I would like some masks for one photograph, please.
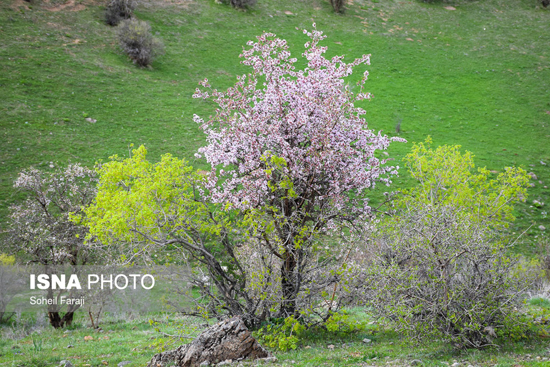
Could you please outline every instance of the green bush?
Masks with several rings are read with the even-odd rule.
[[[284,319],[273,319],[254,333],[255,336],[262,345],[277,350],[286,351],[297,348],[302,339],[308,339],[312,334],[319,335],[325,335],[330,334],[339,336],[343,336],[357,332],[364,331],[367,324],[350,317],[347,311],[343,310],[339,312],[335,312],[324,322],[310,328],[306,331],[306,326],[292,316]]]
[[[341,310],[343,311],[333,313],[325,322],[325,326],[328,332],[342,335],[343,334],[348,334],[365,330],[366,326],[366,323],[350,318],[349,313],[345,310]]]
[[[118,33],[118,37],[120,45],[123,50],[132,60],[136,65],[143,67],[149,66],[155,57],[163,53],[164,48],[162,42],[158,39],[153,37],[150,26],[147,22],[134,19],[129,19],[123,21],[119,26]]]
[[[107,24],[112,26],[116,26],[123,20],[132,18],[134,8],[136,7],[136,0],[110,0],[105,10],[105,20]]]
[[[269,348],[284,351],[291,349],[296,349],[300,340],[300,337],[305,330],[305,327],[298,320],[291,316],[284,319],[278,319],[264,326],[255,332],[255,336],[261,344]]]

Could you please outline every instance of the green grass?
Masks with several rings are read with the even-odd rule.
[[[47,326],[25,334],[15,335],[9,327],[0,328],[0,366],[10,366],[33,367],[58,365],[61,360],[69,360],[75,367],[86,366],[115,366],[122,361],[131,361],[130,367],[145,366],[150,359],[164,347],[172,349],[178,342],[167,345],[169,339],[161,333],[196,335],[203,321],[178,318],[158,314],[149,316],[157,322],[151,325],[147,316],[125,321],[109,319],[101,324],[101,333],[87,327],[88,321],[83,313],[78,312],[74,325],[67,330],[55,330]],[[492,348],[480,350],[454,351],[437,341],[419,345],[413,344],[386,327],[370,322],[366,329],[356,333],[345,335],[336,335],[327,333],[307,332],[298,349],[285,352],[274,352],[278,359],[277,363],[260,364],[248,362],[244,365],[283,366],[307,366],[311,367],[326,366],[379,366],[383,365],[406,366],[415,360],[420,360],[426,366],[436,366],[451,365],[458,361],[463,366],[548,366],[550,359],[547,338],[536,337],[513,343],[503,340],[501,348]],[[368,315],[355,309],[354,316],[368,320]],[[366,337],[372,341],[367,344],[363,342]],[[550,330],[547,324],[546,333]],[[537,331],[543,333],[543,328]]]
[[[531,305],[540,307],[541,308],[548,310],[550,310],[550,300],[545,298],[540,297],[536,297],[531,299],[530,298],[529,302]]]
[[[328,2],[320,0],[289,1],[260,1],[252,11],[241,12],[208,0],[197,0],[175,5],[149,0],[137,10],[137,17],[150,22],[154,32],[165,42],[166,54],[153,63],[153,69],[137,69],[118,49],[113,29],[102,23],[103,7],[86,3],[85,10],[52,12],[39,0],[29,9],[14,10],[10,0],[0,3],[0,59],[3,67],[0,76],[0,133],[3,141],[0,156],[0,215],[6,216],[8,206],[21,198],[11,186],[19,171],[31,165],[41,167],[78,161],[90,166],[114,154],[127,155],[129,144],[146,144],[154,160],[166,152],[189,159],[196,166],[205,168],[205,162],[196,160],[193,155],[205,138],[191,118],[194,112],[206,118],[215,108],[214,104],[190,98],[199,80],[208,77],[214,87],[225,88],[235,82],[235,75],[247,72],[238,57],[243,45],[264,30],[271,31],[288,40],[294,53],[301,53],[305,37],[294,28],[311,28],[312,19],[328,36],[329,55],[346,54],[350,59],[371,52],[370,80],[366,88],[376,97],[365,105],[370,128],[395,136],[395,125],[401,119],[401,134],[410,144],[394,144],[390,153],[399,160],[408,150],[411,142],[419,142],[431,134],[435,144],[459,144],[476,155],[476,164],[500,172],[505,166],[520,165],[538,176],[527,203],[518,207],[518,221],[513,231],[519,233],[531,225],[529,242],[536,242],[540,224],[550,228],[547,205],[539,209],[529,204],[533,200],[550,202],[549,191],[543,187],[550,184],[550,99],[550,12],[537,7],[535,0],[491,0],[479,2],[459,1],[452,3],[456,10],[448,10],[440,3],[356,0],[342,15],[332,13]],[[411,185],[404,172],[395,187]],[[526,253],[534,251],[531,243],[521,249]],[[95,125],[85,121],[85,116],[97,119]]]

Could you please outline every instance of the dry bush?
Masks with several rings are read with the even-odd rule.
[[[343,11],[344,1],[345,0],[330,0],[330,2],[335,12],[341,12]]]
[[[257,1],[258,0],[230,0],[231,5],[235,8],[240,9],[244,9],[255,5]]]
[[[150,65],[155,57],[163,53],[163,43],[152,35],[150,26],[147,22],[134,19],[128,19],[121,23],[118,30],[118,35],[119,43],[124,52],[131,58],[134,63],[141,67],[145,67]]]
[[[122,21],[126,19],[130,19],[132,17],[134,9],[135,9],[138,3],[134,0],[110,0],[105,10],[105,20],[107,24],[112,26],[116,26]]]
[[[451,206],[424,206],[408,207],[406,212],[388,222],[380,231],[378,254],[375,267],[377,291],[372,304],[383,317],[396,322],[396,328],[418,339],[434,336],[440,337],[458,348],[479,348],[491,345],[499,334],[521,334],[521,327],[516,310],[520,305],[523,296],[535,280],[526,273],[516,271],[516,261],[506,255],[508,247],[494,231],[462,211]]]

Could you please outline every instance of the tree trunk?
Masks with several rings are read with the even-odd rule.
[[[62,323],[63,323],[62,327],[67,326],[71,326],[73,321],[74,316],[74,312],[72,311],[68,312],[66,312],[62,319]]]
[[[52,311],[48,312],[48,317],[51,325],[55,328],[62,328],[66,326],[70,326],[72,324],[74,316],[74,312],[66,312],[63,317],[61,317],[59,312],[55,311]]]
[[[50,324],[55,328],[62,328],[63,326],[61,320],[61,316],[60,318],[59,312],[48,312],[48,316]]]
[[[295,278],[296,259],[294,254],[287,251],[284,255],[284,261],[281,267],[281,275],[282,301],[280,311],[280,317],[284,317],[295,316],[296,310],[296,298],[297,292]]]

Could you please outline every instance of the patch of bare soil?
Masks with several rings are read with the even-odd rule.
[[[78,4],[75,3],[75,0],[70,0],[62,4],[56,5],[51,4],[50,0],[43,0],[43,8],[49,11],[56,12],[64,10],[71,11],[80,11],[85,9],[86,7],[85,5],[80,3]]]
[[[23,0],[13,0],[11,5],[10,6],[11,8],[15,10],[19,10],[22,6],[25,10],[28,10],[30,4],[27,2]]]
[[[100,2],[96,0],[86,0],[82,1],[72,0],[67,0],[59,2],[59,0],[42,0],[34,1],[30,3],[24,0],[12,0],[10,7],[15,10],[19,10],[22,6],[25,10],[29,10],[30,5],[53,12],[66,11],[80,11],[84,10],[88,6],[92,5],[96,5]]]
[[[175,6],[180,7],[186,9],[188,9],[190,5],[194,3],[196,1],[190,0],[142,0],[138,3],[146,7],[151,7],[153,6],[157,7],[159,6],[164,7]]]

